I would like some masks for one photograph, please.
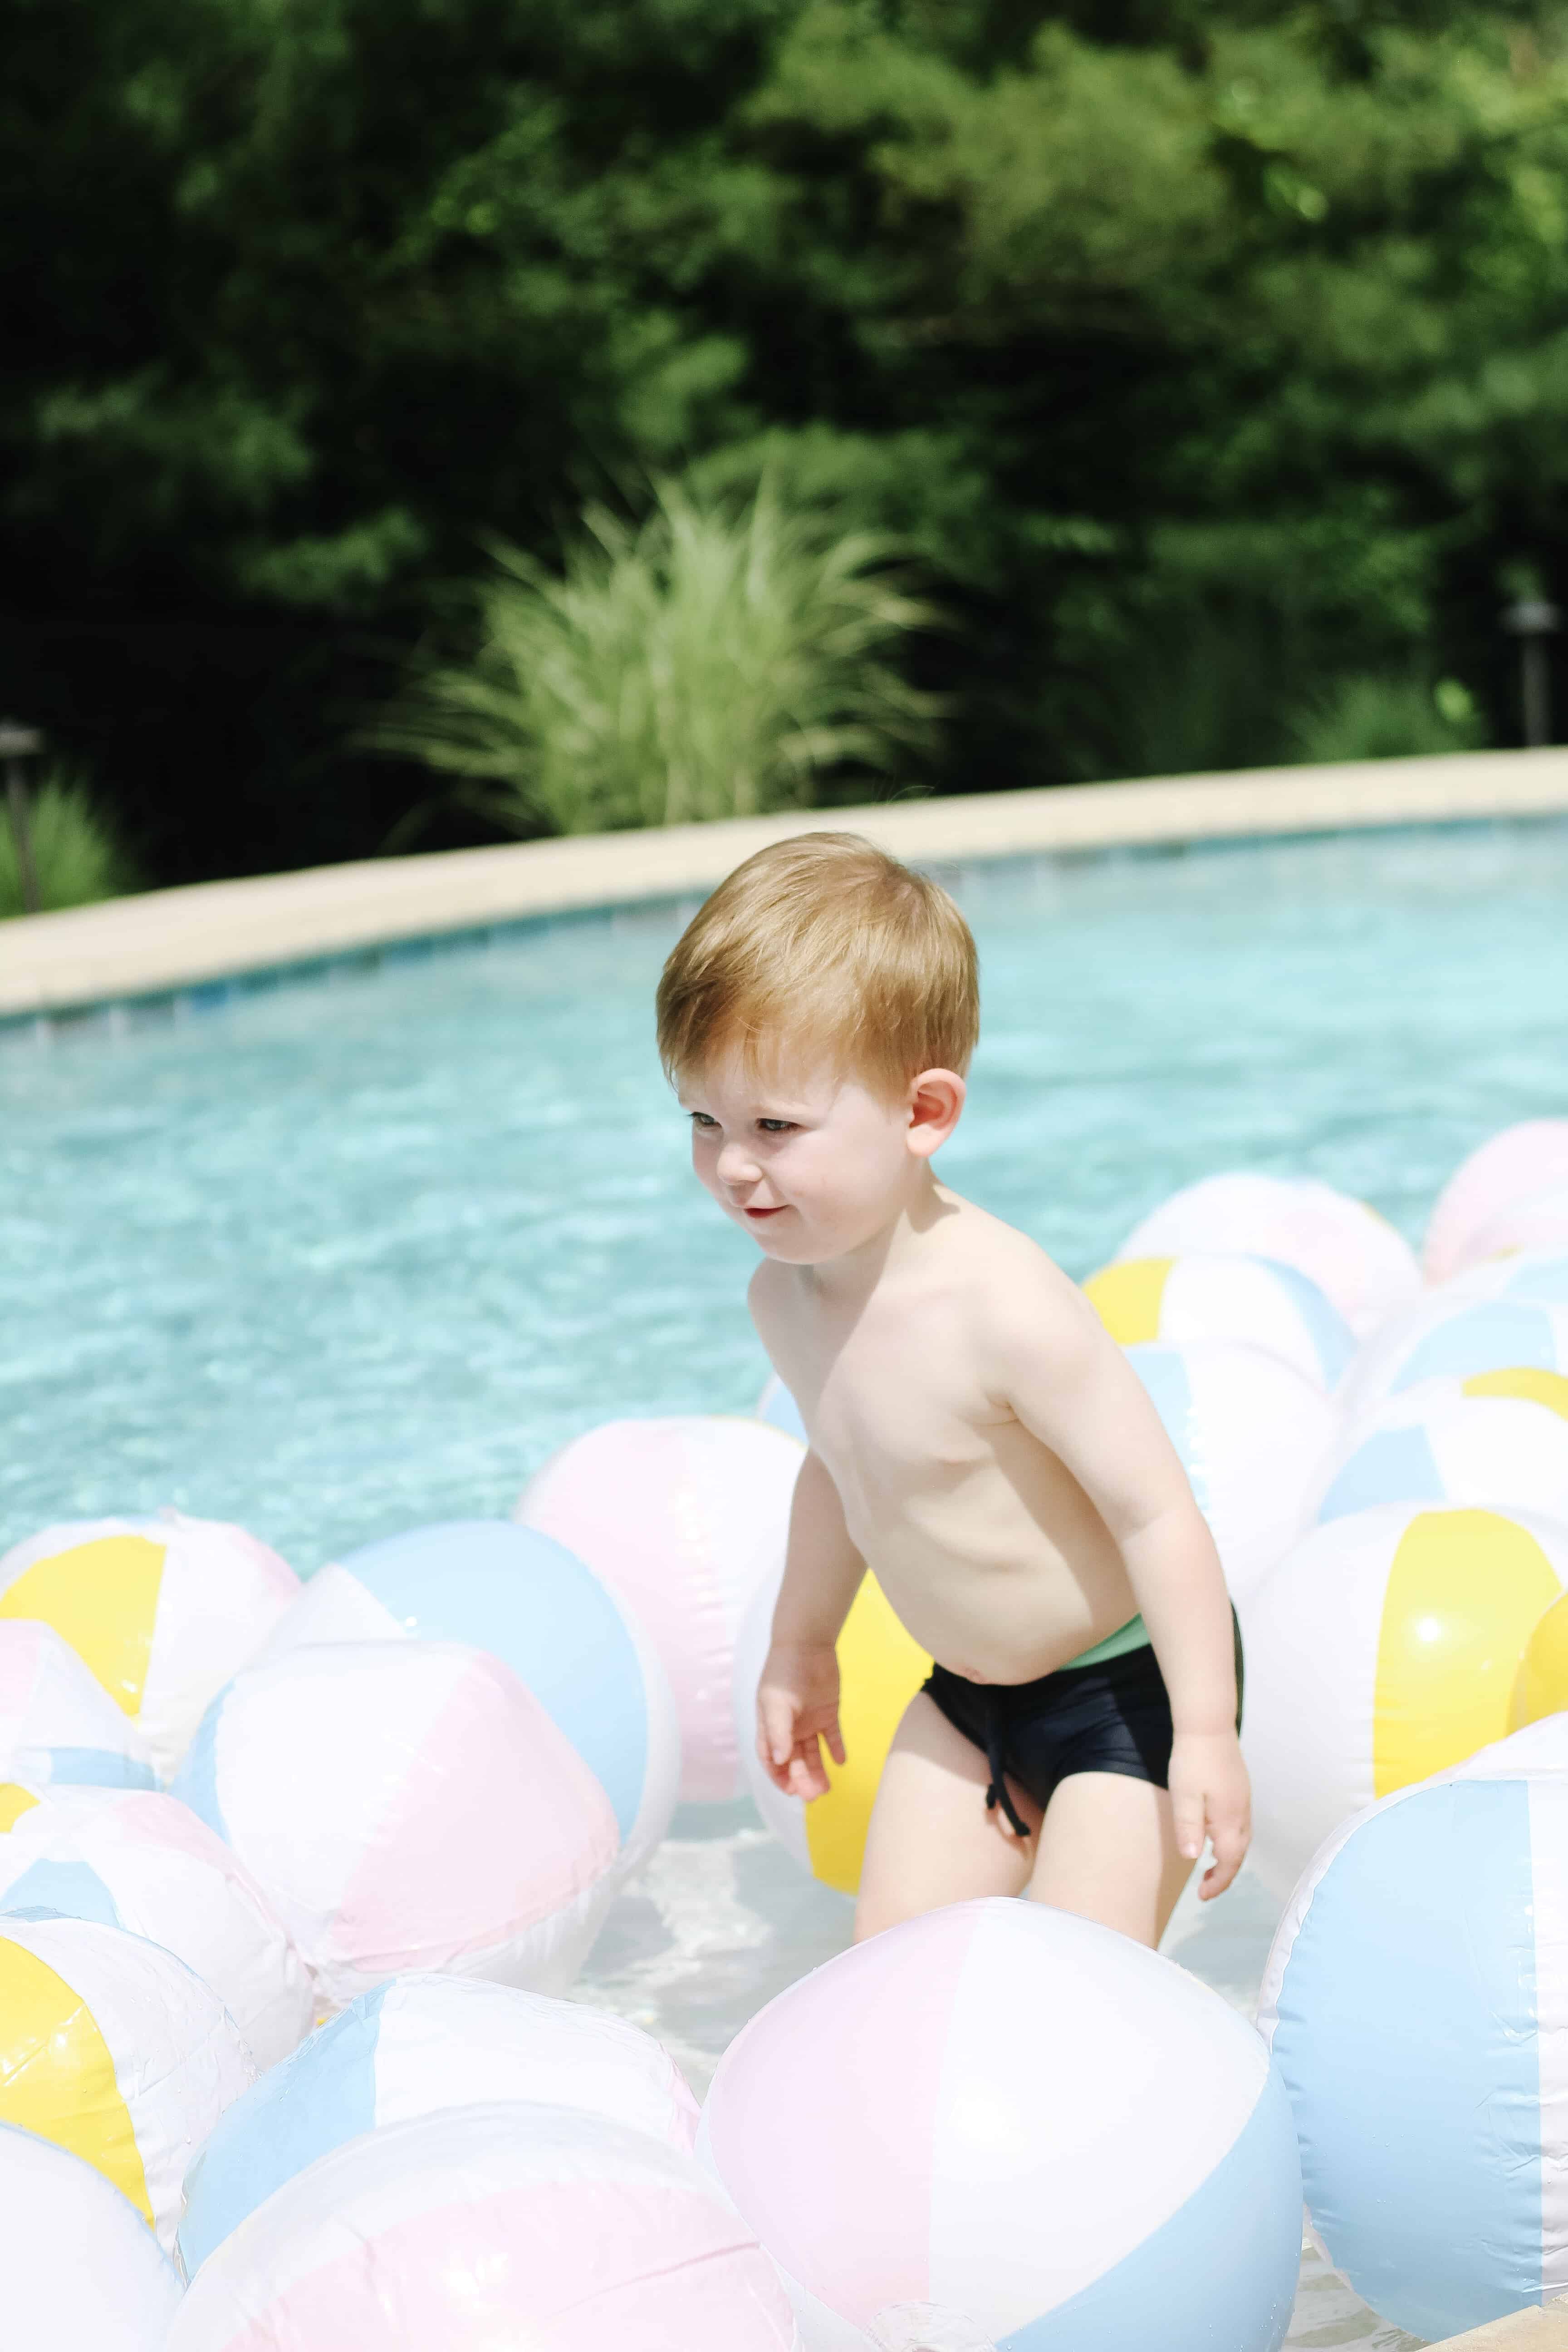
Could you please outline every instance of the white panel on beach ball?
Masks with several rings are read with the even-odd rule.
[[[206,1706],[233,1673],[258,1651],[300,1590],[298,1579],[278,1555],[241,1528],[168,1512],[155,1516],[63,1523],[46,1529],[0,1557],[0,1618],[39,1619],[52,1625],[77,1652],[125,1716],[135,1723],[157,1771],[166,1779],[174,1769]]]
[[[737,2037],[721,2061],[704,2112],[698,2148],[787,2278],[807,2342],[841,2352],[938,2345],[1016,2352],[1275,2351],[1289,2328],[1300,2254],[1300,2178],[1288,2101],[1256,2031],[1196,1979],[1115,1931],[1045,1906],[996,1899],[954,1905],[893,1928],[837,1958],[777,1997]]]
[[[619,1847],[615,1813],[605,1791],[536,1698],[498,1657],[460,1643],[410,1640],[301,1646],[244,1671],[210,1708],[174,1789],[240,1855],[313,1973],[321,2006],[331,2009],[405,1969],[440,1969],[552,1990],[574,1979],[612,1897]]]
[[[258,2067],[269,2067],[296,2046],[311,2023],[314,1998],[307,1970],[263,1895],[229,1848],[176,1799],[158,1793],[63,1787],[36,1795],[22,1788],[0,1785],[0,1912],[41,1907],[123,1928],[165,1947],[210,1985],[228,2010]]]
[[[1345,1819],[1378,1798],[1455,1764],[1508,1730],[1516,1680],[1534,1627],[1568,1582],[1568,1527],[1511,1511],[1436,1508],[1407,1504],[1374,1507],[1318,1526],[1265,1580],[1241,1612],[1247,1683],[1243,1743],[1253,1781],[1254,1837],[1249,1860],[1266,1885],[1283,1900],[1321,1842]]]
[[[1477,1257],[1482,1261],[1523,1254],[1539,1254],[1568,1250],[1568,1180],[1564,1180],[1497,1212],[1478,1231],[1473,1240]]]
[[[727,1801],[743,1792],[730,1702],[734,1645],[741,1619],[752,1592],[782,1565],[802,1446],[754,1419],[692,1415],[612,1422],[576,1438],[548,1460],[524,1488],[513,1517],[564,1545],[627,1604],[646,1630],[668,1677],[680,1723],[683,1764],[680,1794],[688,1801]]]
[[[152,1790],[155,1777],[142,1733],[107,1694],[69,1644],[50,1626],[36,1620],[0,1620],[0,1778],[40,1788],[58,1783]]]
[[[1568,1261],[1561,1261],[1563,1287],[1555,1296],[1528,1296],[1512,1285],[1487,1297],[1465,1292],[1462,1279],[1451,1287],[1454,1297],[1440,1293],[1361,1351],[1347,1375],[1340,1403],[1349,1423],[1359,1423],[1391,1398],[1402,1397],[1436,1381],[1468,1381],[1488,1372],[1529,1370],[1568,1380]],[[1545,1286],[1552,1277],[1545,1268],[1526,1277]]]
[[[1179,1257],[1116,1260],[1089,1277],[1082,1286],[1111,1337],[1123,1346],[1155,1343],[1177,1346],[1215,1340],[1243,1345],[1281,1359],[1321,1391],[1332,1392],[1356,1350],[1351,1329],[1322,1291],[1294,1267],[1256,1256],[1194,1253]]]
[[[1524,1369],[1479,1373],[1463,1381],[1431,1381],[1389,1400],[1344,1433],[1325,1466],[1315,1517],[1321,1522],[1383,1503],[1406,1501],[1521,1509],[1568,1521],[1568,1378]]]
[[[1446,2338],[1568,2292],[1568,1773],[1516,1768],[1413,1786],[1352,1821],[1317,1856],[1281,1923],[1265,1976],[1259,2018],[1292,2099],[1312,2221],[1332,2263],[1379,2315],[1423,2339]]]
[[[653,2137],[597,2118],[543,2105],[492,2105],[459,2108],[391,2126],[347,2142],[282,2186],[220,2245],[193,2280],[169,2334],[167,2352],[461,2352],[539,2346],[561,2352],[799,2352],[788,2301],[767,2257],[694,2158]]]
[[[0,2123],[0,2263],[4,2341],[16,2352],[163,2352],[166,2333],[182,2292],[177,2273],[138,2212],[89,2163],[31,2132]]]
[[[1520,1123],[1493,1135],[1462,1162],[1441,1192],[1428,1223],[1423,1252],[1425,1277],[1433,1285],[1443,1284],[1468,1265],[1492,1254],[1476,1239],[1494,1218],[1550,1188],[1568,1183],[1568,1118],[1545,1118]]]
[[[1373,1208],[1318,1181],[1237,1171],[1210,1176],[1179,1191],[1139,1223],[1115,1254],[1118,1259],[1178,1256],[1193,1252],[1255,1255],[1295,1266],[1320,1287],[1356,1335],[1361,1338],[1419,1292],[1420,1274],[1414,1254],[1400,1234]]]
[[[660,2044],[631,2024],[605,2011],[495,1984],[439,1975],[407,1975],[361,1996],[228,2109],[186,2176],[178,2252],[189,2277],[263,2200],[306,2166],[355,2135],[448,2108],[510,2100],[577,2109],[640,2131],[689,2153],[695,2138],[698,2107],[680,2074]]]
[[[681,1736],[668,1682],[651,1642],[632,1611],[572,1551],[533,1528],[482,1520],[443,1523],[409,1531],[363,1548],[313,1575],[268,1648],[268,1657],[305,1643],[422,1639],[460,1643],[491,1652],[523,1683],[609,1798],[617,1825],[620,1878],[634,1873],[667,1832],[679,1790]]]
[[[1136,1345],[1126,1351],[1178,1453],[1215,1541],[1233,1597],[1240,1601],[1280,1558],[1301,1530],[1324,1457],[1338,1426],[1332,1405],[1321,1390],[1275,1356],[1215,1341],[1183,1347]]]
[[[757,1418],[805,1444],[809,1441],[803,1416],[794,1397],[775,1373],[769,1377],[760,1393],[755,1410]]]
[[[0,1916],[0,2119],[51,2140],[95,2167],[134,2207],[168,2251],[173,2251],[184,2170],[224,2110],[256,2078],[252,2061],[216,1993],[172,1953],[140,1937],[97,1922],[41,1912]]]

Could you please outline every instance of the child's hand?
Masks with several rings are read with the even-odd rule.
[[[839,1673],[834,1646],[786,1647],[775,1644],[770,1651],[759,1683],[757,1752],[773,1782],[781,1791],[808,1800],[826,1794],[829,1784],[819,1745],[824,1739],[833,1759],[842,1766],[846,1757],[838,1722]]]
[[[1200,1899],[1208,1901],[1225,1891],[1235,1878],[1247,1852],[1251,1833],[1249,1780],[1236,1733],[1227,1731],[1214,1735],[1179,1734],[1173,1741],[1168,1776],[1178,1849],[1190,1861],[1199,1858],[1206,1833],[1215,1857],[1199,1887]]]

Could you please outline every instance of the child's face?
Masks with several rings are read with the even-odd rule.
[[[816,1264],[843,1255],[870,1241],[896,1217],[931,1153],[954,1125],[963,1095],[963,1081],[948,1073],[929,1073],[912,1083],[906,1098],[893,1102],[828,1064],[784,1064],[763,1074],[732,1055],[681,1079],[679,1098],[691,1118],[694,1171],[730,1219],[751,1233],[769,1256],[792,1264]],[[945,1080],[957,1099],[932,1104],[930,1081]]]

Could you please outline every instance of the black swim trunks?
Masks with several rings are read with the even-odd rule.
[[[1152,1646],[1146,1643],[1101,1663],[1069,1666],[1022,1685],[976,1684],[936,1665],[923,1687],[947,1719],[987,1757],[991,1776],[986,1806],[1000,1807],[1018,1836],[1029,1834],[1005,1784],[1009,1776],[1044,1810],[1060,1781],[1082,1772],[1108,1772],[1166,1787],[1173,1729],[1168,1694]],[[1243,1670],[1239,1626],[1235,1632],[1238,1731]]]

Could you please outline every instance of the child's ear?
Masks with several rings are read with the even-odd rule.
[[[957,1123],[966,1097],[965,1079],[951,1070],[934,1069],[922,1072],[911,1084],[909,1098],[909,1147],[918,1156],[928,1159],[947,1140]]]

